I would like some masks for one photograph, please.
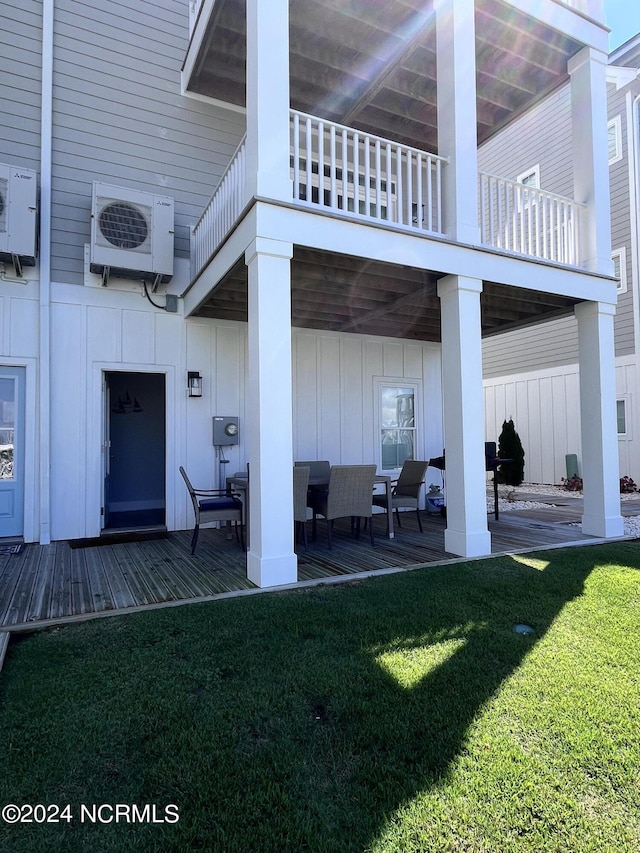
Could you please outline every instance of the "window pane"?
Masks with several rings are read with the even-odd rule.
[[[400,468],[407,459],[412,460],[414,457],[414,430],[382,430],[382,468],[387,469]]]
[[[414,427],[414,389],[407,387],[401,387],[383,386],[381,390],[382,427]]]
[[[608,128],[608,152],[609,160],[614,159],[617,155],[617,129],[616,124],[612,122]]]
[[[0,381],[0,479],[13,479],[14,457],[15,406],[15,379],[3,378]]]
[[[626,409],[624,400],[617,400],[617,430],[618,434],[626,434]]]

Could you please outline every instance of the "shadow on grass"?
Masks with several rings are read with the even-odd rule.
[[[606,550],[592,547],[538,554],[545,568],[508,558],[436,568],[342,585],[134,615],[31,637],[14,648],[0,682],[0,748],[6,759],[0,795],[3,802],[112,803],[157,803],[160,817],[167,802],[179,806],[180,821],[142,826],[78,823],[0,829],[11,836],[0,844],[16,853],[32,849],[124,851],[313,851],[367,851],[399,807],[443,780],[463,748],[470,724],[547,631],[566,603],[581,595],[592,566],[606,561]],[[532,636],[514,634],[513,624],[524,622],[536,629]]]

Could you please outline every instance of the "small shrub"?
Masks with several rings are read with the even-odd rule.
[[[512,486],[520,486],[524,479],[524,461],[525,453],[519,436],[515,429],[513,419],[503,422],[502,430],[498,442],[498,453],[499,457],[512,460],[511,462],[501,465],[498,471],[498,482]]]
[[[632,478],[628,476],[623,476],[620,480],[620,493],[630,493],[638,491],[638,487]]]
[[[562,478],[562,482],[561,484],[563,488],[569,491],[583,491],[583,479],[576,475],[575,475],[570,478]]]

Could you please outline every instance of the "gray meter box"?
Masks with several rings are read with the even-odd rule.
[[[239,421],[238,417],[228,416],[213,416],[213,446],[226,446],[237,445],[239,442]]]

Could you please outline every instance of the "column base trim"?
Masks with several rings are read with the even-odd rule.
[[[456,530],[445,529],[445,551],[464,557],[468,557],[491,556],[491,534],[487,531],[466,534]]]
[[[293,554],[267,558],[261,557],[250,551],[247,555],[247,578],[261,588],[297,583],[297,555]]]
[[[619,537],[624,535],[624,518],[620,515],[611,516],[591,515],[583,515],[581,529],[583,534],[594,536],[601,538],[612,538]]]

